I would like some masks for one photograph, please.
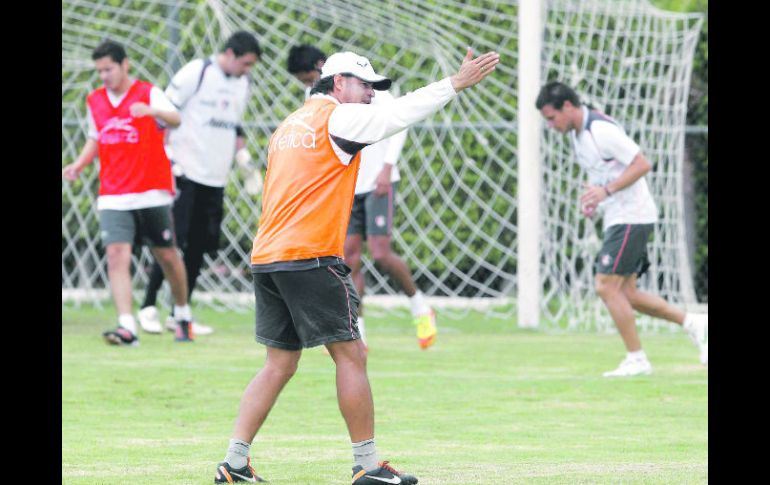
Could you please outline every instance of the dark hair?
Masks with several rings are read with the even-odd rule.
[[[126,52],[123,46],[117,42],[107,39],[97,46],[92,53],[92,60],[100,59],[108,56],[115,62],[119,64],[127,57]]]
[[[557,81],[551,81],[541,88],[536,101],[536,106],[539,111],[546,105],[551,105],[557,110],[561,110],[565,101],[569,101],[574,106],[578,108],[581,104],[579,97],[575,91],[565,84]]]
[[[306,44],[301,45],[292,47],[289,52],[287,63],[288,72],[292,74],[317,70],[316,64],[319,60],[326,61],[326,55],[316,47]]]
[[[328,76],[318,80],[311,89],[309,94],[312,95],[318,93],[327,94],[333,90],[334,86],[334,76]]]
[[[317,93],[327,94],[333,90],[334,86],[334,79],[335,75],[331,75],[324,78],[319,79],[314,85],[311,89],[309,96]],[[338,73],[344,77],[355,77],[352,73]]]
[[[222,53],[231,48],[236,57],[239,57],[248,53],[252,53],[256,55],[258,59],[261,57],[261,50],[258,41],[254,35],[246,31],[238,31],[230,36],[221,50]]]

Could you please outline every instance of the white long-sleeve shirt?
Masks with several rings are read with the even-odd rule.
[[[409,126],[428,117],[439,110],[457,95],[451,84],[451,80],[447,77],[384,104],[340,103],[333,96],[317,93],[310,98],[328,98],[338,105],[329,117],[328,130],[333,149],[342,163],[348,165],[355,154],[363,148],[404,130]]]
[[[371,192],[376,188],[376,179],[383,169],[385,164],[391,165],[390,182],[400,181],[400,175],[397,163],[406,140],[408,130],[405,129],[381,141],[365,147],[361,153],[361,161],[355,191],[355,195]],[[391,103],[395,99],[389,91],[378,91],[372,100],[372,104],[380,104]]]

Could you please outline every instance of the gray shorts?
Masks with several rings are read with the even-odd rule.
[[[603,241],[603,245],[596,258],[595,269],[597,273],[604,274],[630,275],[636,273],[639,277],[649,268],[649,262],[646,249],[648,241],[654,229],[654,224],[620,224],[611,226],[606,230]]]
[[[173,227],[170,205],[131,210],[113,210],[107,209],[99,211],[100,226],[102,243],[105,248],[108,244],[126,242],[136,247],[142,244],[152,247],[173,247],[175,243],[175,235]]]
[[[387,194],[380,196],[375,195],[374,191],[368,192],[363,194],[355,195],[349,223],[347,231],[347,235],[356,234],[362,234],[365,240],[367,235],[383,235],[390,236],[392,228],[394,207],[393,203],[398,184],[398,182],[391,182],[391,189]]]
[[[359,298],[350,277],[351,268],[341,263],[298,271],[252,272],[256,302],[256,340],[267,346],[287,350],[298,350],[328,343],[359,339],[360,335],[357,325]]]

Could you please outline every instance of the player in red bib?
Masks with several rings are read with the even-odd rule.
[[[174,192],[171,165],[164,151],[163,138],[165,126],[178,127],[181,118],[177,110],[160,89],[147,82],[133,79],[128,75],[129,65],[124,48],[116,42],[108,40],[98,46],[91,55],[104,86],[87,95],[89,132],[87,140],[76,161],[63,169],[62,176],[69,181],[76,180],[85,167],[92,163],[98,154],[100,187],[97,202],[102,240],[106,250],[110,287],[118,314],[118,329],[104,332],[103,336],[108,343],[118,345],[138,345],[136,322],[132,313],[132,291],[130,270],[132,250],[135,244],[148,244],[170,284],[175,303],[174,311],[178,325],[176,341],[192,341],[191,312],[187,299],[187,284],[184,264],[177,250],[170,209]]]

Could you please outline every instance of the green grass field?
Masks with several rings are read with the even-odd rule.
[[[625,353],[618,335],[554,334],[517,330],[514,324],[473,315],[462,320],[439,319],[440,333],[433,349],[420,351],[407,318],[368,317],[369,375],[375,401],[377,446],[381,459],[391,460],[396,468],[418,475],[421,484],[695,484],[708,483],[708,371],[698,363],[697,351],[683,332],[641,336],[655,373],[651,376],[617,380],[602,379],[601,373],[616,366]],[[120,348],[104,345],[99,333],[115,324],[114,309],[62,307],[62,484],[212,484],[216,463],[224,456],[243,389],[264,361],[264,348],[253,341],[253,315],[196,310],[199,321],[216,326],[217,331],[190,344],[175,344],[170,333],[159,336],[142,334],[139,348]],[[252,462],[259,473],[273,484],[349,484],[352,461],[348,436],[336,403],[333,361],[318,348],[305,351],[297,374],[287,386],[252,446]]]

